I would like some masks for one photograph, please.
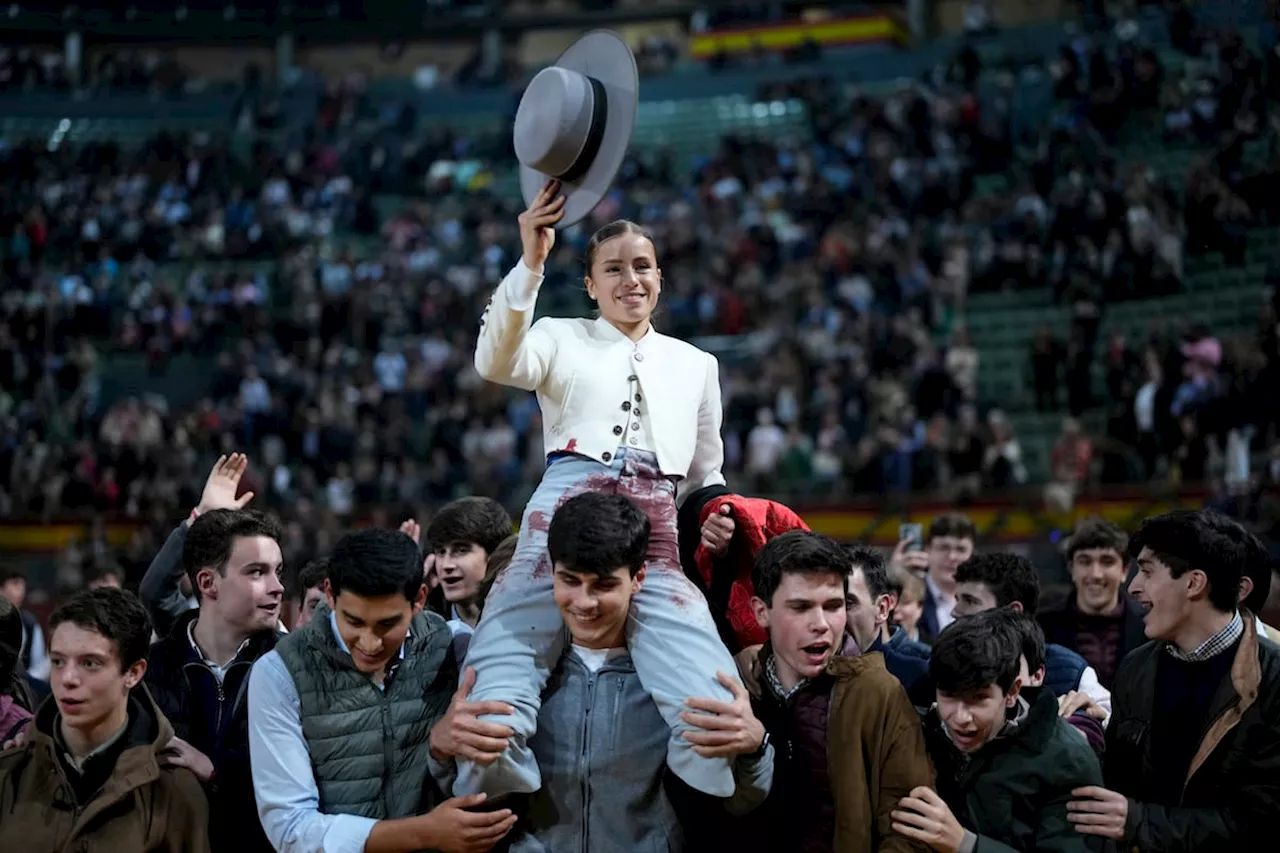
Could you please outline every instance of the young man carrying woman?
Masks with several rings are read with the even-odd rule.
[[[483,318],[474,363],[483,378],[538,394],[549,466],[526,508],[513,561],[495,580],[466,658],[478,675],[470,700],[508,702],[516,713],[494,719],[515,730],[503,759],[487,767],[462,763],[455,791],[494,795],[536,792],[542,781],[527,742],[535,730],[543,687],[564,649],[563,623],[555,602],[546,531],[557,508],[570,497],[590,490],[623,495],[645,510],[652,527],[645,584],[633,601],[627,644],[640,679],[673,731],[668,746],[668,766],[695,790],[726,798],[736,789],[729,759],[700,757],[684,735],[691,728],[679,718],[689,696],[733,700],[716,675],[737,673],[700,591],[684,576],[678,556],[677,501],[695,489],[723,482],[719,367],[714,357],[686,343],[657,333],[650,322],[663,284],[653,242],[641,227],[623,220],[603,227],[587,243],[585,286],[601,312],[596,320],[544,318],[533,324],[534,306],[566,202],[559,183],[549,180],[519,219],[524,256],[498,287]]]

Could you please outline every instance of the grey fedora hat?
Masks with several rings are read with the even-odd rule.
[[[542,70],[532,79],[521,98],[514,124],[514,148],[520,164],[520,186],[526,205],[531,203],[548,179],[559,180],[565,197],[564,216],[555,228],[562,229],[583,220],[604,197],[624,159],[634,127],[638,102],[639,76],[634,56],[625,41],[611,30],[591,30],[568,48],[553,65]]]

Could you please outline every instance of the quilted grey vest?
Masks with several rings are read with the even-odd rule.
[[[332,631],[329,610],[321,603],[309,624],[281,639],[276,648],[293,678],[300,700],[303,732],[308,744],[322,813],[357,815],[380,820],[408,817],[428,810],[434,786],[428,783],[429,729],[445,713],[457,682],[456,665],[449,654],[452,634],[438,615],[424,611],[413,617],[404,656],[383,691],[365,674],[355,669],[349,654],[341,650]]]

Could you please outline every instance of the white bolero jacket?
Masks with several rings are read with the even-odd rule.
[[[523,390],[535,391],[541,409],[546,453],[573,452],[608,464],[621,443],[633,397],[644,400],[659,466],[663,474],[680,477],[676,500],[703,486],[723,484],[722,407],[717,358],[683,341],[650,330],[635,343],[604,319],[544,318],[533,324],[534,305],[544,277],[528,269],[521,260],[500,283],[482,317],[474,365],[484,379]]]

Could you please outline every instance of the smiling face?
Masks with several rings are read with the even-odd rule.
[[[210,568],[203,569],[195,576],[201,595],[202,607],[213,607],[224,621],[247,634],[274,629],[278,622],[284,589],[279,577],[283,563],[281,548],[276,540],[267,536],[242,536],[235,540],[223,572]]]
[[[350,654],[355,667],[361,672],[372,675],[385,671],[387,664],[399,653],[409,629],[412,617],[422,609],[426,595],[425,586],[419,588],[417,599],[412,603],[401,593],[376,596],[361,596],[344,589],[335,597],[327,580],[326,593],[330,609],[335,613],[338,631]]]
[[[1118,607],[1121,589],[1127,572],[1125,561],[1114,548],[1093,548],[1078,550],[1072,556],[1070,570],[1076,593],[1077,606],[1083,613],[1098,615],[1111,613]]]
[[[1145,611],[1144,622],[1145,633],[1148,638],[1176,642],[1191,619],[1198,602],[1206,597],[1206,580],[1203,572],[1191,570],[1185,572],[1179,577],[1174,577],[1169,566],[1148,548],[1144,547],[1137,559],[1138,571],[1130,583],[1129,591]]]
[[[593,572],[574,572],[557,562],[553,572],[554,598],[574,643],[585,648],[602,650],[625,646],[626,627],[631,599],[641,588],[645,573],[643,566],[633,578],[627,566],[619,567],[604,576]]]
[[[485,576],[488,554],[483,548],[471,542],[454,542],[441,547],[436,552],[435,568],[446,599],[451,604],[468,601],[475,597],[480,584]]]
[[[839,650],[847,622],[845,582],[838,573],[792,572],[783,575],[770,604],[757,597],[751,600],[758,622],[768,633],[775,657],[778,676],[784,688],[788,689],[803,680],[815,677],[821,673],[828,662]]]
[[[589,296],[597,303],[603,317],[625,334],[644,334],[661,293],[661,273],[658,267],[654,245],[645,235],[637,233],[623,233],[601,242],[594,250],[590,271],[585,281]]]

